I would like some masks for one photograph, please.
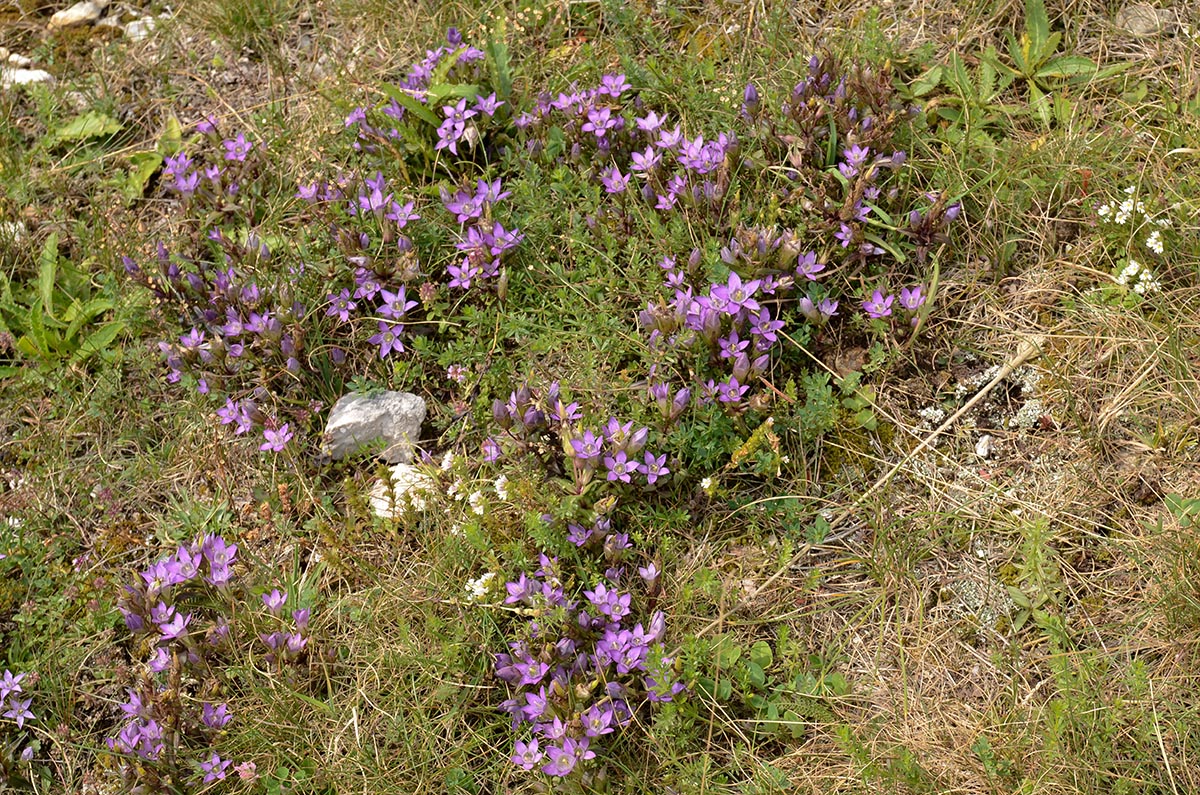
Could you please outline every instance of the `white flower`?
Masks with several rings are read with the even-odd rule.
[[[508,493],[506,488],[508,480],[506,476],[502,474],[495,480],[493,485],[498,496],[501,500],[508,500]]]
[[[710,495],[712,494],[716,484],[714,478],[710,477],[704,477],[700,483],[701,489]]]
[[[427,506],[427,496],[433,492],[434,484],[431,478],[412,465],[402,463],[393,467],[390,473],[390,484],[382,480],[376,481],[369,495],[369,502],[375,513],[382,518],[395,519],[401,515],[406,504],[418,511],[424,511]]]
[[[467,499],[471,507],[472,511],[478,515],[483,515],[485,511],[484,501],[484,496],[482,491],[476,491],[471,493]]]
[[[443,471],[448,471],[452,468],[454,461],[454,455],[452,451],[447,451],[443,457],[440,467]]]
[[[465,589],[470,600],[477,602],[483,599],[487,594],[491,582],[496,576],[494,572],[487,572],[479,577],[468,581]]]
[[[1147,248],[1160,255],[1163,254],[1164,248],[1161,237],[1161,232],[1158,230],[1154,230],[1147,238],[1145,244]]]
[[[1108,203],[1104,203],[1096,208],[1097,215],[1102,219],[1107,219],[1112,213],[1112,206]]]

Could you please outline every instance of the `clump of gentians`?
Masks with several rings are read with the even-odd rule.
[[[211,783],[234,771],[245,780],[255,776],[252,761],[237,765],[214,749],[234,715],[227,703],[207,695],[220,690],[222,667],[236,644],[233,615],[247,616],[238,603],[245,599],[244,587],[235,583],[234,571],[238,548],[219,535],[206,535],[156,562],[123,589],[118,608],[139,649],[148,658],[120,708],[125,717],[118,731],[106,740],[109,750],[124,757],[118,768],[125,785],[143,792],[171,792],[188,783]],[[294,609],[289,620],[282,615],[288,595],[276,589],[262,596],[263,614],[255,623],[265,623],[274,631],[257,633],[263,661],[286,680],[297,681],[296,673],[306,656],[309,609]]]
[[[0,750],[0,771],[11,784],[25,777],[11,770],[15,762],[28,763],[33,760],[35,752],[34,744],[27,744],[21,749],[23,734],[29,731],[27,724],[32,721],[36,721],[37,717],[32,710],[33,696],[25,690],[26,686],[36,681],[36,675],[31,677],[28,671],[15,674],[6,668],[0,679],[0,735],[4,740]],[[8,722],[16,727],[17,732],[11,734],[5,730]]]
[[[657,598],[660,574],[653,563],[638,569],[638,583],[627,584],[626,559],[630,546],[627,536],[613,531],[609,518],[601,517],[588,528],[571,525],[570,536],[578,546],[599,551],[609,566],[603,579],[582,590],[583,601],[567,596],[574,584],[567,581],[557,559],[541,554],[539,568],[506,584],[506,604],[515,605],[530,617],[506,653],[497,655],[494,674],[507,684],[509,696],[499,708],[510,715],[512,728],[516,735],[511,762],[527,771],[538,770],[554,778],[574,777],[586,784],[606,743],[635,725],[635,716],[684,692],[684,686],[671,678],[672,660],[664,655],[665,614],[654,610],[643,624],[634,600]]]
[[[666,454],[657,454],[646,449],[650,428],[634,428],[634,423],[612,416],[602,425],[586,423],[580,403],[564,399],[558,381],[551,383],[543,395],[526,384],[513,391],[506,402],[497,398],[493,403],[493,419],[502,433],[488,437],[481,446],[484,462],[497,461],[503,454],[531,453],[541,457],[550,468],[561,468],[558,452],[569,465],[575,493],[584,494],[594,482],[616,488],[627,486],[654,489],[667,483],[671,474]],[[676,404],[687,404],[687,394],[676,394]]]

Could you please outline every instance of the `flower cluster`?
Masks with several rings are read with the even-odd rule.
[[[506,230],[501,223],[492,219],[492,210],[496,203],[510,196],[510,192],[503,190],[500,179],[492,181],[479,179],[474,190],[459,190],[453,194],[443,187],[441,193],[441,200],[447,212],[454,216],[458,223],[464,225],[456,246],[463,258],[447,267],[450,276],[449,287],[468,290],[473,282],[480,284],[501,277],[501,256],[524,241],[524,235],[517,229]]]
[[[239,594],[233,583],[238,547],[218,535],[206,535],[152,564],[131,584],[125,586],[118,606],[127,628],[150,650],[145,669],[120,706],[125,719],[114,735],[106,739],[109,750],[130,758],[120,766],[127,784],[149,792],[170,791],[182,777],[197,776],[204,784],[225,778],[232,762],[210,749],[233,718],[228,703],[198,695],[212,691],[211,680],[217,673],[220,656],[231,647],[231,623],[220,609],[206,610],[203,604],[224,605]],[[292,612],[297,631],[259,636],[272,651],[266,655],[267,663],[296,658],[306,645],[307,609]],[[275,590],[262,598],[269,614],[277,617],[288,596]],[[243,778],[253,778],[253,763],[248,762],[235,768]],[[158,763],[153,765],[139,764],[137,759]]]
[[[263,147],[239,132],[226,138],[219,130],[219,122],[215,117],[209,116],[196,125],[207,145],[199,151],[190,152],[184,149],[164,158],[162,176],[166,189],[182,198],[185,206],[194,210],[202,208],[228,212],[230,208],[225,205],[241,200],[245,188],[255,188],[266,170]]]
[[[613,565],[602,580],[583,590],[583,602],[568,597],[558,560],[542,554],[539,569],[506,583],[506,604],[521,606],[535,615],[507,652],[497,655],[494,674],[508,685],[510,697],[500,705],[521,738],[515,741],[512,763],[528,771],[539,769],[552,777],[581,776],[609,736],[630,729],[638,712],[657,703],[669,702],[685,688],[670,678],[671,659],[663,657],[664,614],[656,610],[645,624],[635,620],[634,592],[623,586],[625,566],[619,564],[628,542],[609,543],[614,536],[606,518],[600,520],[588,531]],[[658,586],[658,570],[651,564],[638,570],[646,590],[654,594]]]
[[[486,54],[477,48],[464,45],[461,33],[453,27],[448,30],[445,44],[426,52],[424,57],[412,64],[397,88],[407,96],[427,106],[431,100],[430,89],[435,72],[445,71],[444,80],[449,83],[477,84],[483,76]],[[498,101],[493,93],[489,97],[476,96],[472,101],[465,98],[437,107],[436,116],[442,119],[436,130],[437,140],[435,148],[459,155],[458,145],[465,142],[473,148],[482,136],[477,123],[493,117],[504,102]],[[406,125],[408,111],[395,98],[381,107],[380,119],[366,107],[356,108],[345,120],[345,127],[356,131],[355,149],[374,154],[381,146],[404,140],[406,132],[412,132]]]
[[[635,430],[633,421],[622,422],[616,417],[610,417],[599,430],[586,425],[579,402],[565,402],[558,381],[552,382],[543,396],[525,384],[511,393],[507,401],[496,399],[493,403],[493,418],[504,432],[499,440],[490,436],[483,444],[484,461],[495,461],[503,454],[502,441],[515,450],[549,451],[553,447],[560,449],[571,462],[576,492],[582,494],[602,467],[604,481],[613,484],[641,484],[654,488],[672,472],[667,465],[667,455],[645,451],[650,431],[645,426]],[[685,406],[689,395],[676,393],[675,402]]]
[[[26,720],[37,720],[30,710],[32,698],[20,698],[24,691],[21,683],[28,673],[13,674],[10,670],[6,669],[3,676],[0,680],[0,716],[14,721],[18,728],[23,728]]]

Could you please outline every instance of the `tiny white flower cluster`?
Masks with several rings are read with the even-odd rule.
[[[478,515],[482,516],[485,512],[484,496],[483,492],[478,490],[471,493],[467,498],[473,512]]]
[[[440,464],[441,471],[449,471],[453,466],[455,462],[455,457],[453,451],[448,450],[444,455]]]
[[[1133,196],[1136,191],[1136,186],[1128,186],[1124,192],[1129,196],[1118,204],[1106,203],[1097,206],[1096,211],[1100,218],[1104,220],[1111,220],[1118,225],[1125,225],[1133,217],[1134,213],[1145,216],[1145,203]]]
[[[1158,255],[1162,255],[1164,251],[1164,246],[1161,237],[1161,230],[1155,228],[1147,238],[1145,242],[1146,247]]]
[[[494,488],[500,500],[505,501],[508,499],[508,495],[507,486],[508,480],[505,475],[501,474],[493,483]]]
[[[1134,292],[1140,295],[1144,295],[1159,291],[1161,287],[1160,283],[1155,279],[1151,270],[1132,258],[1129,258],[1126,265],[1115,278],[1118,284],[1131,287]]]
[[[487,572],[479,577],[468,581],[465,588],[469,599],[474,602],[481,601],[487,594],[489,590],[491,581],[495,578],[496,574],[493,572]]]

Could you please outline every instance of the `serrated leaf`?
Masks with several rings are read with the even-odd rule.
[[[441,124],[433,112],[406,90],[389,83],[383,83],[380,87],[381,91],[389,97],[393,99],[410,113],[436,128]]]
[[[1008,50],[1009,56],[1013,61],[1016,66],[1015,73],[1022,75],[1029,74],[1030,68],[1026,58],[1025,47],[1018,40],[1011,31],[1006,31],[1006,36],[1008,44]]]
[[[78,349],[75,355],[76,360],[82,360],[93,354],[104,350],[109,347],[116,337],[125,327],[125,323],[121,321],[111,321],[86,338]]]
[[[1068,55],[1056,58],[1052,60],[1036,72],[1035,76],[1044,79],[1059,79],[1085,75],[1094,75],[1097,70],[1097,66],[1089,57]]]
[[[53,292],[57,273],[58,253],[58,242],[57,233],[52,233],[45,243],[39,256],[39,267],[38,294],[42,305],[48,313],[52,314],[53,300]]]
[[[913,80],[909,87],[911,94],[915,97],[921,97],[931,92],[938,87],[941,82],[944,68],[940,65],[935,65],[923,73]]]
[[[121,123],[111,117],[93,110],[76,117],[54,132],[54,138],[58,141],[75,141],[107,136],[117,133],[122,129]]]
[[[1046,129],[1050,129],[1052,122],[1052,109],[1050,105],[1049,98],[1037,85],[1030,81],[1029,83],[1030,97],[1030,107],[1037,115]]]

